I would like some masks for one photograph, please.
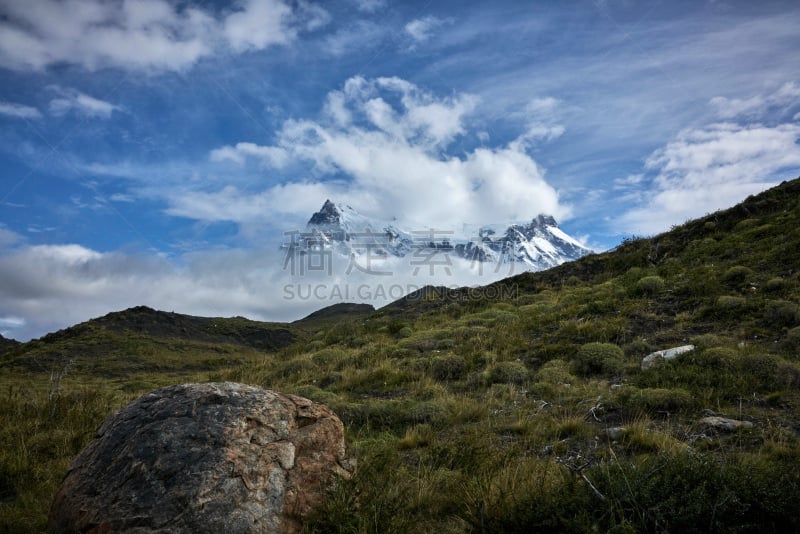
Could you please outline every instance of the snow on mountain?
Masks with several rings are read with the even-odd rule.
[[[546,215],[539,215],[530,221],[483,225],[462,224],[455,228],[447,229],[433,228],[407,229],[396,221],[386,221],[364,216],[348,205],[333,203],[328,199],[319,211],[311,216],[305,231],[292,236],[291,246],[304,250],[332,250],[347,256],[369,255],[374,258],[395,256],[400,257],[439,254],[463,258],[472,262],[521,265],[528,271],[544,270],[593,252],[561,230],[553,217]]]

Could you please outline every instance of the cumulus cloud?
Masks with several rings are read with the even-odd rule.
[[[0,102],[0,115],[3,115],[15,118],[32,119],[41,118],[42,116],[41,112],[36,108],[16,103],[6,102]]]
[[[0,66],[16,70],[41,70],[58,63],[74,63],[90,70],[109,67],[139,70],[180,70],[188,68],[201,59],[223,50],[242,52],[286,44],[294,40],[299,31],[314,29],[328,22],[330,16],[321,6],[297,1],[294,9],[284,0],[242,0],[222,12],[161,0],[45,0],[30,2],[23,0],[9,0],[0,7]]]
[[[327,197],[346,200],[365,214],[385,218],[396,217],[412,225],[436,225],[443,227],[461,223],[483,223],[530,219],[543,212],[561,218],[569,215],[569,207],[562,204],[555,189],[546,182],[542,168],[523,150],[525,143],[518,139],[504,147],[490,148],[480,147],[454,157],[446,152],[454,140],[466,132],[465,121],[478,103],[471,95],[455,95],[439,98],[411,83],[397,78],[366,79],[356,76],[327,96],[321,120],[288,120],[279,132],[277,146],[261,146],[245,143],[219,148],[211,153],[212,159],[229,160],[241,164],[246,158],[271,159],[276,150],[296,161],[305,161],[320,180],[289,184],[254,194],[228,187],[218,191],[176,194],[171,200],[170,214],[206,220],[229,220],[244,222],[248,217],[312,205],[315,211]],[[302,204],[291,200],[294,195],[303,196]],[[344,177],[340,182],[329,182],[331,176]],[[218,206],[237,206],[230,209]]]
[[[646,162],[646,168],[656,173],[650,190],[644,193],[645,203],[625,213],[617,222],[620,231],[641,234],[651,234],[666,230],[671,225],[733,205],[750,195],[767,189],[783,179],[782,172],[796,173],[800,166],[800,125],[784,124],[771,127],[758,124],[744,125],[729,123],[718,123],[702,128],[685,130],[673,141],[653,153]]]
[[[60,95],[49,102],[49,110],[51,114],[59,116],[70,112],[74,112],[87,117],[104,118],[109,118],[115,110],[119,112],[122,108],[111,103],[88,95],[71,88],[63,88],[56,86],[52,86],[49,88]]]

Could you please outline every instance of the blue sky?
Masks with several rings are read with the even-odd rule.
[[[292,320],[328,302],[282,300],[279,245],[284,232],[299,229],[327,198],[348,203],[364,214],[401,220],[413,227],[498,223],[552,213],[566,231],[598,250],[614,247],[626,235],[650,235],[724,207],[800,173],[800,6],[796,2],[522,1],[479,2],[355,0],[312,1],[246,0],[230,3],[157,0],[7,0],[0,11],[0,334],[24,339],[136,303],[188,313]]]

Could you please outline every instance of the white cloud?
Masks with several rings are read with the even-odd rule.
[[[207,221],[231,221],[239,223],[262,223],[283,215],[300,213],[308,216],[319,209],[321,205],[320,198],[335,197],[338,191],[330,185],[321,183],[291,183],[284,185],[278,185],[260,193],[253,194],[233,186],[227,186],[218,191],[212,192],[188,191],[176,193],[171,200],[171,205],[166,212],[171,215]]]
[[[200,59],[225,50],[240,52],[263,49],[292,42],[300,30],[314,29],[328,22],[330,16],[321,6],[298,1],[293,9],[284,0],[244,0],[235,4],[236,8],[217,13],[213,11],[162,0],[42,0],[34,2],[11,0],[0,6],[0,66],[16,70],[41,70],[59,63],[74,63],[91,70],[107,67],[141,70],[182,70],[190,67]]]
[[[719,96],[711,99],[710,103],[715,109],[718,116],[723,119],[730,119],[741,116],[748,117],[759,117],[772,108],[781,107],[789,107],[800,103],[800,85],[793,82],[788,82],[772,93],[767,95],[758,95],[744,99],[731,99]]]
[[[405,25],[404,30],[415,42],[423,42],[429,39],[435,29],[443,25],[446,21],[433,16],[428,16],[413,20]]]
[[[468,94],[439,98],[404,80],[393,78],[367,79],[356,77],[347,81],[342,89],[328,95],[322,121],[287,120],[279,133],[277,146],[267,147],[247,144],[247,150],[228,146],[212,151],[212,158],[242,163],[246,157],[257,157],[272,150],[283,150],[292,161],[308,162],[318,176],[344,176],[346,181],[334,183],[319,181],[292,183],[255,193],[229,187],[210,192],[175,192],[170,199],[170,214],[205,220],[229,220],[244,223],[254,218],[262,221],[266,214],[298,210],[306,217],[318,208],[326,198],[345,200],[367,215],[389,218],[395,216],[411,225],[435,225],[442,228],[465,222],[478,224],[530,219],[542,213],[561,218],[569,215],[569,207],[562,204],[555,189],[546,182],[542,169],[524,150],[524,143],[518,139],[506,147],[478,148],[457,156],[447,155],[448,145],[466,132],[465,121],[478,102]],[[555,131],[541,135],[556,135]]]
[[[230,14],[223,23],[223,32],[232,49],[237,52],[263,49],[270,45],[277,44],[287,44],[295,35],[285,30],[286,25],[285,21],[290,17],[292,12],[289,6],[280,2],[249,0],[244,4],[244,9]]]
[[[225,146],[212,150],[210,154],[210,159],[217,162],[229,160],[243,166],[248,156],[258,158],[265,166],[276,168],[280,168],[288,164],[288,155],[287,151],[279,147],[260,146],[253,143],[241,142],[233,146]]]
[[[16,244],[18,242],[22,239],[20,235],[12,231],[7,229],[0,226],[0,249]]]
[[[347,26],[340,28],[334,33],[329,35],[324,39],[322,48],[323,52],[332,56],[342,56],[354,50],[362,50],[366,48],[376,47],[387,36],[386,27],[367,20],[358,20]]]
[[[633,174],[635,175],[630,175],[625,178],[616,179],[613,181],[614,189],[619,189],[623,190],[632,187],[637,186],[643,182],[645,178],[643,174]]]
[[[37,108],[15,103],[7,102],[0,102],[0,115],[4,115],[16,118],[31,119],[41,118],[42,115]]]
[[[51,114],[59,116],[67,113],[73,111],[81,115],[89,117],[109,118],[114,111],[120,111],[122,108],[108,102],[90,96],[71,88],[63,88],[56,86],[49,87],[60,95],[56,98],[52,99],[49,103],[49,110]]]
[[[353,0],[358,10],[364,12],[373,13],[387,6],[387,0]]]
[[[719,123],[703,128],[684,131],[671,143],[653,153],[646,163],[647,168],[657,172],[652,189],[644,194],[647,200],[644,204],[623,214],[616,222],[620,231],[639,234],[651,234],[666,230],[671,226],[716,210],[732,206],[747,196],[765,190],[785,178],[781,173],[790,173],[793,177],[800,168],[800,125],[785,124],[772,127],[755,124],[746,126],[729,123]]]
[[[523,151],[531,148],[541,141],[545,142],[558,138],[566,132],[564,125],[558,124],[560,101],[552,97],[531,99],[521,110],[510,113],[508,117],[522,119],[526,124],[526,130],[512,142],[511,146]]]

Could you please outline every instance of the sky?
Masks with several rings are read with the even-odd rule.
[[[242,0],[235,2],[148,0],[5,0],[0,3],[0,335],[25,340],[109,312],[140,304],[183,313],[291,321],[339,299],[380,305],[426,283],[470,284],[475,277],[455,266],[447,278],[426,279],[400,271],[386,279],[355,271],[291,273],[281,243],[329,199],[348,204],[363,214],[423,229],[529,220],[540,214],[553,215],[565,231],[597,251],[611,249],[626,237],[654,235],[686,221],[729,206],[800,173],[800,4],[794,1],[658,1],[604,0],[536,1]]]

